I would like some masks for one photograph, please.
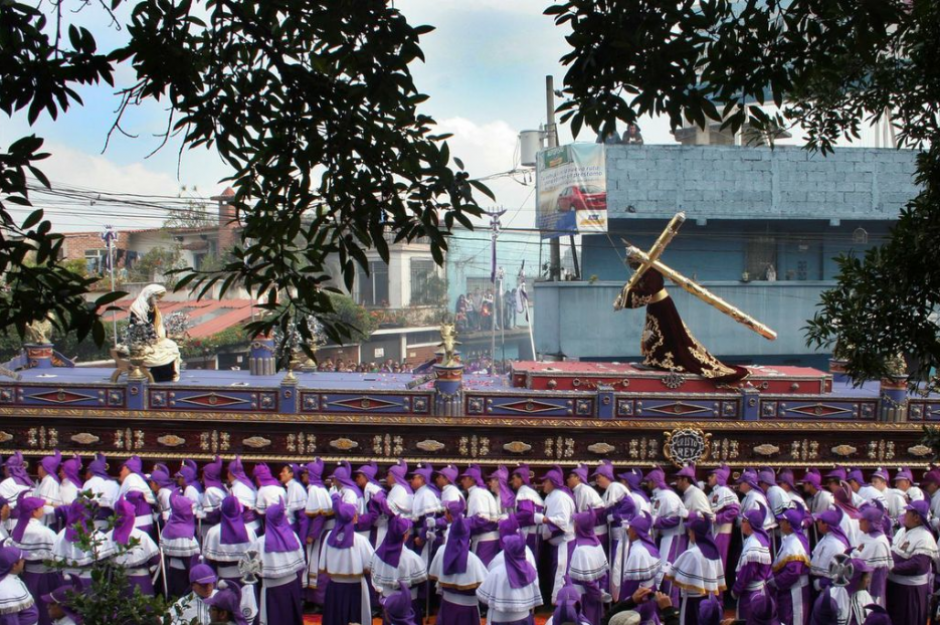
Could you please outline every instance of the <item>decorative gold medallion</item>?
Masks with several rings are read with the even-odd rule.
[[[242,441],[244,445],[256,449],[264,448],[272,444],[272,440],[259,436],[253,436]]]
[[[753,451],[758,454],[764,456],[772,456],[779,453],[780,449],[778,446],[768,443],[764,443],[753,448]]]
[[[842,444],[832,448],[832,453],[840,456],[847,457],[852,455],[857,452],[857,448],[853,446],[846,444]]]
[[[711,434],[704,433],[701,429],[693,428],[679,428],[669,432],[664,432],[665,438],[663,445],[663,452],[667,459],[675,465],[679,467],[689,464],[694,464],[706,460],[709,454]]]
[[[359,443],[353,440],[346,438],[341,438],[330,441],[330,446],[338,450],[343,451],[348,451],[355,448],[359,447]]]
[[[528,444],[521,441],[513,441],[503,445],[503,449],[508,452],[516,454],[522,454],[527,452],[531,450],[532,446]]]

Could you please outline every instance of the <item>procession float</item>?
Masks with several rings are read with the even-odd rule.
[[[628,249],[634,272],[614,307],[647,309],[643,363],[515,362],[508,376],[466,374],[452,326],[444,325],[439,353],[424,373],[324,373],[304,364],[277,371],[275,337],[259,336],[251,342],[248,371],[180,370],[179,352],[164,330],[158,307],[163,287],[147,287],[130,310],[130,335],[138,334],[135,344],[115,348],[116,370],[78,367],[56,351],[41,323],[32,327],[21,354],[6,365],[0,376],[0,455],[19,451],[34,458],[58,450],[85,455],[102,452],[115,457],[137,455],[150,460],[207,459],[240,455],[247,461],[293,461],[320,455],[325,461],[494,464],[565,465],[609,460],[620,465],[684,464],[746,466],[927,466],[934,451],[922,442],[924,425],[940,422],[940,394],[911,390],[902,358],[897,359],[890,378],[858,383],[846,377],[838,357],[831,359],[829,371],[783,366],[728,367],[709,353],[685,328],[663,286],[664,276],[771,340],[774,332],[667,267],[659,259],[683,219],[678,215],[649,252]]]

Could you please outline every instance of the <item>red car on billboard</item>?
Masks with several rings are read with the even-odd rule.
[[[559,212],[598,210],[606,210],[606,191],[598,187],[587,185],[566,186],[557,198],[557,207]]]

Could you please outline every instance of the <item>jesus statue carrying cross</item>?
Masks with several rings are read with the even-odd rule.
[[[615,309],[646,307],[647,312],[641,347],[645,365],[658,370],[699,375],[719,383],[733,383],[744,379],[748,374],[747,368],[724,364],[696,340],[682,320],[664,284],[664,276],[694,295],[770,340],[776,339],[776,333],[699,285],[657,260],[686,218],[683,213],[678,212],[647,254],[632,245],[627,248],[627,262],[635,272],[614,303]]]

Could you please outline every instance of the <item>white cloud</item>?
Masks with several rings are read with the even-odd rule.
[[[449,132],[455,135],[448,140],[451,154],[461,159],[473,178],[480,178],[512,170],[518,165],[518,131],[501,119],[480,123],[459,116],[441,120],[438,124],[440,132]],[[519,183],[525,179],[520,173],[513,178],[500,178],[484,182],[496,196],[496,203],[480,193],[475,194],[483,207],[500,206],[509,209],[511,215],[522,209],[512,222],[514,226],[527,227],[533,223],[534,196],[530,195],[534,187],[534,173],[528,176],[528,187]]]

